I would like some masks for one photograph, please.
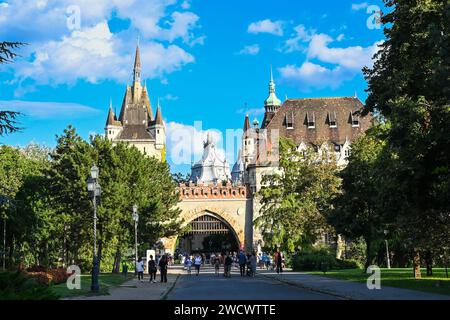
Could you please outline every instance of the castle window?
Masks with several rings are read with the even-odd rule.
[[[293,111],[291,114],[287,113],[286,112],[285,119],[287,129],[293,129],[294,127],[293,128],[294,122],[294,116]]]
[[[334,147],[335,152],[340,152],[341,147],[340,146],[339,144],[335,144]]]
[[[109,130],[109,134],[111,135],[111,130]]]
[[[159,128],[157,131],[157,134],[159,134]]]
[[[328,115],[328,121],[330,128],[336,128],[337,126],[336,116],[336,112],[334,110],[333,112],[329,112]]]
[[[359,127],[359,119],[358,115],[356,115],[351,112],[350,113],[352,127]]]
[[[314,112],[307,112],[307,125],[309,129],[314,129],[315,127],[315,116]]]

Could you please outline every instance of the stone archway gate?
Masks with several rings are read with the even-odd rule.
[[[191,184],[180,184],[179,190],[182,201],[177,205],[182,210],[181,216],[184,221],[184,226],[188,224],[192,221],[206,214],[214,216],[226,223],[235,235],[238,241],[240,246],[247,250],[251,250],[253,246],[253,221],[252,198],[248,197],[248,189],[244,186],[234,186],[230,183],[223,185],[206,185],[189,183]],[[178,237],[174,237],[162,239],[166,252],[174,253],[176,242]]]

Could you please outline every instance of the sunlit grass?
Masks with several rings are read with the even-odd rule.
[[[126,277],[121,274],[110,274],[107,273],[99,275],[99,283],[100,291],[97,293],[93,293],[90,291],[91,283],[91,275],[89,274],[81,275],[81,290],[68,290],[66,283],[57,284],[52,286],[52,288],[57,295],[61,298],[80,296],[106,295],[107,295],[109,288],[120,285],[129,280],[134,279],[131,275]]]
[[[450,278],[446,278],[446,273],[444,268],[433,268],[433,276],[426,276],[426,269],[422,269],[422,279],[414,279],[413,268],[395,268],[389,269],[385,268],[381,268],[381,285],[389,286],[408,289],[441,294],[450,295]],[[367,282],[368,275],[361,269],[348,269],[346,270],[334,270],[328,271],[324,274],[323,272],[305,272],[308,274],[320,275],[328,277],[341,279],[350,281],[363,282]]]

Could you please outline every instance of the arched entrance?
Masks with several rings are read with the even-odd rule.
[[[240,247],[240,243],[238,237],[232,227],[224,220],[220,217],[210,212],[206,211],[195,218],[188,223],[188,227],[186,232],[179,236],[176,250],[183,253],[196,253],[198,252],[205,253],[227,251],[238,251]]]

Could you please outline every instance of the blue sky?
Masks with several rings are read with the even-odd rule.
[[[220,131],[241,128],[246,113],[261,120],[263,116],[263,102],[267,96],[270,65],[272,64],[278,97],[282,100],[290,98],[333,96],[353,96],[355,91],[364,103],[366,85],[360,70],[362,66],[371,64],[371,57],[378,43],[384,39],[383,30],[369,27],[367,21],[371,15],[366,9],[372,5],[383,7],[381,1],[322,1],[254,0],[240,1],[136,0],[132,1],[106,0],[89,1],[83,0],[0,0],[0,41],[15,40],[30,43],[20,51],[21,56],[12,64],[0,66],[0,106],[4,109],[18,110],[26,114],[20,120],[23,131],[0,139],[0,144],[25,145],[31,141],[54,146],[56,134],[60,134],[68,124],[73,124],[84,138],[94,133],[102,134],[110,101],[119,111],[126,84],[131,82],[133,58],[138,35],[141,47],[143,71],[153,106],[160,99],[168,132],[169,162],[171,149],[177,144],[170,137],[171,129],[183,126],[191,128],[195,121],[202,121],[202,130],[215,129]],[[200,131],[196,136],[195,160],[199,157],[204,131]],[[188,171],[189,165],[173,165],[173,171]],[[227,158],[232,162],[233,155],[227,153]]]

